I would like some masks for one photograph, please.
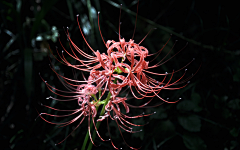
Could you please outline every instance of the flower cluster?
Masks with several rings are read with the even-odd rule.
[[[98,50],[96,51],[89,45],[81,29],[79,21],[77,20],[81,34],[87,45],[94,55],[90,55],[86,53],[78,47],[74,43],[70,37],[68,30],[66,32],[69,42],[70,51],[66,50],[60,40],[60,43],[63,49],[62,54],[58,53],[58,58],[53,55],[58,61],[68,66],[81,71],[88,72],[88,79],[83,74],[84,80],[82,81],[68,78],[58,73],[51,67],[65,87],[66,87],[67,91],[60,90],[50,85],[41,77],[49,89],[51,91],[59,97],[63,97],[63,99],[48,97],[54,100],[61,101],[76,101],[79,108],[74,110],[63,110],[44,105],[47,108],[58,111],[70,112],[69,114],[61,115],[56,115],[45,113],[38,114],[42,119],[49,123],[58,125],[61,127],[66,126],[80,120],[77,126],[73,131],[87,118],[88,122],[88,130],[91,141],[95,146],[91,133],[91,122],[101,140],[105,141],[100,135],[95,121],[99,122],[110,119],[115,121],[121,133],[121,129],[131,133],[138,132],[133,130],[132,126],[142,126],[140,125],[131,123],[127,119],[137,118],[154,114],[142,114],[135,116],[130,116],[128,115],[130,108],[128,107],[145,107],[152,101],[153,97],[157,97],[162,101],[155,106],[165,103],[175,103],[180,100],[180,98],[175,101],[170,101],[161,97],[159,94],[162,90],[173,90],[185,87],[192,76],[183,80],[186,71],[180,78],[173,82],[172,79],[174,73],[180,71],[192,62],[192,61],[179,70],[161,74],[150,71],[149,70],[160,66],[175,56],[175,55],[166,60],[165,59],[170,52],[158,63],[151,65],[151,61],[147,61],[149,57],[158,56],[169,41],[155,54],[149,54],[148,49],[140,45],[146,37],[146,35],[141,42],[135,43],[133,39],[130,39],[128,43],[125,39],[120,37],[120,22],[119,25],[119,43],[112,40],[105,42],[101,33],[99,22],[99,14],[98,17],[98,23],[100,34],[107,50],[106,53],[100,53]],[[127,96],[121,97],[120,92],[126,89],[130,91],[134,98],[138,99],[142,99],[147,97],[152,98],[141,106],[134,106],[127,103]],[[65,117],[75,115],[74,119],[61,123],[57,123],[46,120],[43,115],[55,117]],[[76,65],[72,64],[66,59],[66,54],[76,60],[80,64]],[[162,81],[158,81],[152,78],[151,75],[156,75],[164,77]],[[111,139],[111,135],[109,130],[110,140],[114,148],[118,149],[113,143]],[[102,112],[98,113],[98,107],[102,108]],[[175,85],[184,84],[179,87],[174,86]],[[126,109],[121,112],[121,108]],[[130,148],[135,149],[134,148],[128,145]],[[70,135],[69,134],[63,141]],[[168,80],[167,76],[170,76]]]

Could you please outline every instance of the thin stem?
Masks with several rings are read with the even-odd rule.
[[[110,92],[109,92],[106,100],[103,106],[101,111],[100,116],[103,116],[105,112],[105,107],[110,99],[111,95]],[[92,142],[90,142],[87,150],[91,150],[93,145]],[[97,130],[98,129],[101,123],[101,121],[98,121],[96,125]],[[94,132],[92,138],[94,142],[96,136],[96,132]],[[91,124],[92,126],[92,121]]]
[[[105,112],[105,107],[108,103],[111,97],[111,93],[109,91],[107,98],[106,97],[105,102],[100,113],[100,116],[103,116]],[[93,143],[91,142],[90,142],[87,150],[91,150],[92,148]],[[96,129],[98,129],[101,123],[101,121],[98,121],[96,125]],[[96,132],[94,132],[92,138],[93,142],[94,141],[96,136]],[[114,83],[117,83],[117,78],[115,78]],[[92,126],[92,121],[91,124]]]
[[[85,150],[85,148],[89,138],[89,132],[87,132],[82,146],[81,150]],[[91,128],[92,128],[93,122],[91,122],[90,127]],[[99,106],[97,106],[96,108],[96,112],[98,110]],[[91,141],[90,143],[92,144]]]

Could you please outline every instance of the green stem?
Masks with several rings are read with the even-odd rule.
[[[87,132],[82,146],[81,150],[85,150],[86,145],[89,138],[89,132]],[[95,95],[93,93],[92,97],[96,100],[94,101],[97,101],[97,99]],[[91,122],[90,127],[91,128],[92,128],[93,122]],[[96,112],[98,110],[99,106],[97,106],[96,108]]]
[[[105,104],[104,102],[102,109],[100,113],[100,116],[103,116],[105,111],[105,107],[110,99],[111,95],[111,93],[109,92],[107,97],[105,101],[104,99]],[[81,150],[85,150],[86,145],[89,138],[89,132],[87,132],[83,143],[82,148]],[[93,146],[92,142],[90,142],[88,148],[88,150],[91,150],[92,148],[92,144]],[[96,128],[98,129],[100,125],[101,121],[99,121],[98,123],[97,121]],[[92,138],[93,142],[96,136],[96,132],[94,132]],[[90,126],[90,130],[92,128],[93,124],[93,122],[91,122]],[[95,110],[98,110],[99,106],[95,108],[97,109]]]
[[[89,134],[89,132],[87,132],[82,146],[81,150],[85,150],[86,145],[88,140]],[[92,126],[92,121],[90,126],[91,128]]]
[[[89,138],[89,132],[87,132],[82,146],[81,150],[85,150],[85,148]],[[91,122],[90,126],[90,130],[92,128],[93,122]],[[99,106],[95,108],[97,109],[95,110],[98,110]],[[91,142],[90,141],[90,143],[91,143]]]
[[[105,102],[100,113],[100,116],[103,116],[105,111],[105,107],[110,99],[111,95],[111,93],[109,92]],[[90,142],[87,150],[91,150],[93,145],[93,144],[94,143]],[[98,123],[97,121],[96,128],[98,129],[101,123],[101,121],[99,121]],[[93,142],[94,141],[96,136],[96,132],[94,132],[92,138]]]
[[[103,116],[105,112],[105,107],[108,103],[111,97],[111,93],[109,92],[106,99],[102,101],[103,103],[102,102],[103,106],[102,109],[100,113],[100,116]],[[82,146],[81,150],[85,150],[86,145],[89,138],[89,132],[87,132]],[[91,150],[92,148],[93,143],[91,142],[89,142],[88,149],[86,150]],[[100,121],[98,122],[97,122],[96,127],[97,131],[101,123],[101,121]],[[96,132],[94,132],[92,138],[93,142],[94,141],[96,136]],[[90,128],[91,130],[93,123],[91,120]],[[117,78],[115,78],[114,83],[116,84],[117,82]],[[92,95],[96,101],[97,101],[96,96],[94,95]],[[98,110],[99,106],[98,107],[97,105],[96,110]],[[101,97],[100,94],[99,97]]]

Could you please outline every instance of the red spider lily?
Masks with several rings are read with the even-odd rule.
[[[98,21],[99,31],[103,41],[107,49],[106,54],[92,49],[83,34],[77,15],[77,20],[81,35],[88,46],[95,56],[89,55],[79,48],[74,43],[70,37],[68,29],[67,29],[66,34],[69,40],[70,51],[65,49],[60,40],[59,41],[63,49],[62,54],[58,53],[58,58],[53,55],[58,61],[66,65],[81,71],[85,71],[89,73],[87,80],[84,76],[84,81],[75,80],[63,76],[58,73],[51,67],[68,91],[65,91],[57,89],[46,82],[48,89],[60,97],[65,99],[59,99],[51,97],[51,99],[61,101],[67,101],[76,100],[79,108],[72,110],[62,110],[44,105],[44,106],[53,110],[60,111],[73,112],[66,115],[55,115],[44,113],[38,115],[45,121],[49,123],[59,125],[60,127],[65,126],[77,121],[78,119],[82,118],[80,122],[74,130],[81,124],[86,117],[88,117],[88,131],[90,136],[91,142],[95,145],[91,136],[90,130],[90,123],[92,122],[97,133],[101,140],[106,141],[101,137],[95,124],[95,119],[97,116],[97,108],[102,104],[105,113],[99,116],[98,122],[106,120],[108,125],[108,118],[115,121],[118,127],[122,137],[123,137],[121,129],[127,132],[134,133],[140,131],[133,131],[131,126],[143,126],[129,122],[127,119],[137,118],[147,116],[154,114],[143,114],[135,116],[128,116],[129,111],[129,107],[146,107],[152,100],[155,96],[164,102],[169,103],[175,103],[181,99],[172,102],[167,100],[158,95],[163,90],[173,90],[180,89],[188,85],[188,81],[193,77],[191,76],[183,80],[187,69],[181,77],[175,81],[172,82],[173,74],[183,69],[190,64],[193,60],[179,70],[173,71],[170,73],[164,73],[162,74],[149,71],[149,69],[155,68],[160,66],[168,61],[178,53],[167,59],[166,59],[170,52],[159,62],[153,65],[147,59],[152,56],[156,56],[153,60],[159,55],[170,39],[166,43],[156,54],[150,54],[147,48],[140,45],[147,36],[151,30],[148,33],[138,44],[134,42],[133,38],[134,36],[136,25],[136,21],[132,39],[130,39],[127,43],[124,38],[120,38],[120,17],[119,18],[119,43],[112,40],[104,41],[99,24],[99,12],[98,14]],[[141,106],[134,106],[126,103],[127,97],[118,97],[123,88],[129,88],[135,99],[142,99],[148,97],[153,98]],[[45,115],[55,117],[67,117],[78,114],[76,117],[69,121],[61,123],[55,123],[47,120],[42,116]],[[80,63],[79,65],[71,64],[66,58],[65,53]],[[154,75],[163,76],[162,81],[158,81],[149,76],[148,74]],[[122,104],[126,111],[122,114],[120,104]],[[132,149],[139,149],[129,146],[123,138],[124,142]],[[105,92],[109,92],[106,98],[104,100]],[[172,87],[179,84],[184,84],[179,87]],[[119,149],[113,144],[112,139],[111,142],[114,148]],[[79,55],[80,55],[85,59],[80,59]],[[167,75],[170,78],[167,82]],[[111,140],[111,134],[109,130],[109,134]],[[64,140],[58,143],[59,144],[65,140],[70,134]],[[154,106],[159,106],[161,103]],[[121,17],[121,8],[120,10],[120,15]],[[80,86],[79,83],[83,83]]]

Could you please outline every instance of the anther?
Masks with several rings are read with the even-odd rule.
[[[187,71],[187,69],[184,70]]]
[[[182,98],[179,98],[180,101]]]
[[[98,14],[100,14],[100,11],[98,11]]]
[[[190,83],[190,81],[186,82],[189,83]]]
[[[68,29],[69,29],[69,27],[65,27]]]
[[[79,14],[75,15],[78,17],[79,17]]]
[[[154,115],[156,112],[155,110]]]
[[[195,58],[192,59],[195,60]]]
[[[48,99],[53,98],[50,96],[45,99]]]
[[[166,71],[165,74],[168,74]]]
[[[44,82],[47,83],[47,81]]]
[[[143,129],[139,130],[142,131],[142,130]]]
[[[175,40],[176,43],[178,40]]]

